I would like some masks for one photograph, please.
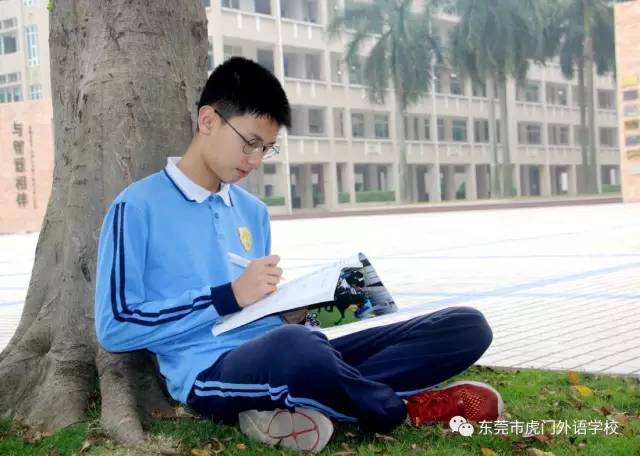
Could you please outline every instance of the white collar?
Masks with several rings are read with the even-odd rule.
[[[208,190],[196,183],[186,175],[177,167],[177,163],[180,161],[181,157],[168,157],[165,170],[170,178],[187,199],[201,203],[207,199],[210,195],[219,195],[226,205],[231,207],[232,205],[229,193],[230,188],[230,184],[226,183],[221,183],[220,190],[216,193]]]

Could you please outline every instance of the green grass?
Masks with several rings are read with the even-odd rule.
[[[608,417],[620,422],[619,435],[607,435],[601,431],[596,434],[576,435],[571,428],[567,435],[554,435],[549,443],[513,433],[506,435],[479,435],[477,426],[474,436],[466,437],[449,431],[447,426],[430,426],[417,429],[405,425],[386,436],[361,434],[357,428],[340,424],[332,441],[322,454],[403,456],[408,455],[482,455],[482,448],[490,449],[497,455],[526,455],[529,448],[535,448],[557,455],[625,456],[640,455],[640,380],[631,378],[580,374],[580,382],[593,390],[593,396],[583,396],[570,385],[566,372],[496,369],[475,366],[452,380],[469,379],[490,383],[500,391],[506,403],[506,422],[517,421],[568,420],[570,425],[576,420],[594,420],[604,422]],[[289,453],[269,448],[245,438],[234,428],[203,420],[184,419],[177,421],[158,421],[147,423],[146,428],[152,436],[148,444],[138,448],[126,448],[115,445],[97,428],[96,421],[74,425],[46,438],[38,439],[25,434],[25,430],[7,421],[0,421],[0,456],[63,455],[189,455],[192,448],[210,450],[208,454],[251,455],[285,455]],[[82,445],[89,446],[81,453]]]

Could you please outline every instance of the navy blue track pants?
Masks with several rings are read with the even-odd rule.
[[[329,341],[323,334],[300,325],[286,325],[273,330],[226,353],[209,368],[200,373],[187,401],[200,414],[230,424],[236,423],[239,412],[252,409],[265,410],[300,407],[316,409],[339,421],[356,422],[371,430],[385,432],[404,422],[406,411],[402,398],[430,388],[467,369],[485,352],[492,340],[492,332],[482,313],[471,307],[451,307],[406,321],[365,330]]]

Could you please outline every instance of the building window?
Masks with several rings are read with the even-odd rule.
[[[605,127],[599,127],[599,138],[601,146],[610,147],[617,147],[617,128]]]
[[[567,145],[570,143],[569,138],[569,126],[565,125],[556,125],[550,124],[548,127],[548,143],[551,145]]]
[[[34,85],[30,85],[29,88],[30,99],[33,100],[37,100],[42,98],[42,89],[40,84],[36,84]]]
[[[38,33],[36,25],[30,25],[25,28],[26,38],[27,58],[27,62],[29,66],[34,66],[39,64],[38,47]]]
[[[224,55],[224,59],[226,60],[233,56],[242,56],[242,50],[241,46],[225,45],[224,45],[223,49]]]
[[[527,81],[524,86],[519,84],[516,91],[516,98],[518,101],[535,102],[540,102],[540,83],[533,81]]]
[[[303,6],[303,16],[302,20],[306,22],[318,23],[318,5],[316,0],[305,0]]]
[[[428,141],[431,137],[430,130],[430,117],[426,117],[422,119],[423,127],[423,139]]]
[[[203,5],[206,9],[207,8],[211,6],[211,1],[209,0],[203,0]]]
[[[384,114],[374,114],[374,133],[376,138],[389,138],[389,124],[388,115]]]
[[[412,117],[406,116],[404,118],[404,133],[405,139],[410,140],[411,140],[415,139],[415,135],[413,125]]]
[[[306,54],[305,57],[305,63],[306,75],[307,79],[317,80],[321,80],[320,67],[320,55]]]
[[[452,140],[455,142],[467,142],[467,119],[453,119],[452,122]]]
[[[14,32],[4,34],[0,35],[0,55],[4,54],[8,54],[17,52],[17,46],[16,33]]]
[[[308,109],[308,129],[310,134],[315,135],[320,135],[324,134],[324,114],[322,109]]]
[[[484,82],[479,83],[475,81],[472,81],[472,96],[477,97],[486,97],[486,82],[482,81]]]
[[[616,108],[615,99],[615,92],[612,90],[600,90],[600,88],[597,92],[598,98],[598,107],[601,109],[608,109],[612,110]]]
[[[222,7],[228,8],[239,9],[240,9],[240,4],[239,6],[240,0],[222,0]]]
[[[212,37],[209,37],[208,44],[207,65],[208,72],[212,72],[214,68],[214,51],[213,46]]]
[[[21,88],[18,84],[18,86],[9,86],[0,88],[0,103],[4,103],[17,102],[22,101],[22,95]]]
[[[518,124],[518,139],[520,144],[528,144],[537,145],[542,144],[542,126],[539,124],[535,124],[522,122]]]
[[[446,141],[446,135],[445,120],[441,118],[440,118],[438,119],[437,120],[437,130],[438,140],[441,141]]]
[[[364,82],[362,66],[362,62],[359,60],[354,61],[349,67],[349,80],[350,84],[362,85]]]
[[[334,116],[334,136],[339,137],[344,137],[344,108],[333,108]]]
[[[546,100],[548,104],[567,106],[568,105],[567,86],[562,84],[546,83]]]
[[[450,93],[454,95],[464,95],[464,84],[462,80],[455,73],[451,73],[450,76]]]
[[[259,64],[266,68],[274,74],[275,69],[273,55],[273,51],[269,49],[257,49],[257,60]]]
[[[341,55],[336,53],[331,53],[331,76],[332,82],[339,83],[343,83],[343,72],[344,70]]]
[[[365,135],[365,121],[363,113],[351,113],[352,138],[363,138]]]
[[[475,119],[474,122],[474,142],[479,143],[489,143],[488,119]]]
[[[271,15],[271,1],[269,0],[255,0],[255,12],[260,14]]]

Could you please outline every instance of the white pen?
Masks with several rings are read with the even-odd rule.
[[[232,263],[241,267],[246,268],[247,268],[250,263],[250,260],[239,255],[235,254],[231,252],[228,252],[228,257],[231,262]]]
[[[231,252],[228,252],[227,255],[230,261],[234,264],[244,268],[247,268],[251,261],[248,259],[239,255],[235,254]],[[281,277],[280,280],[283,281],[285,280],[284,277]]]

